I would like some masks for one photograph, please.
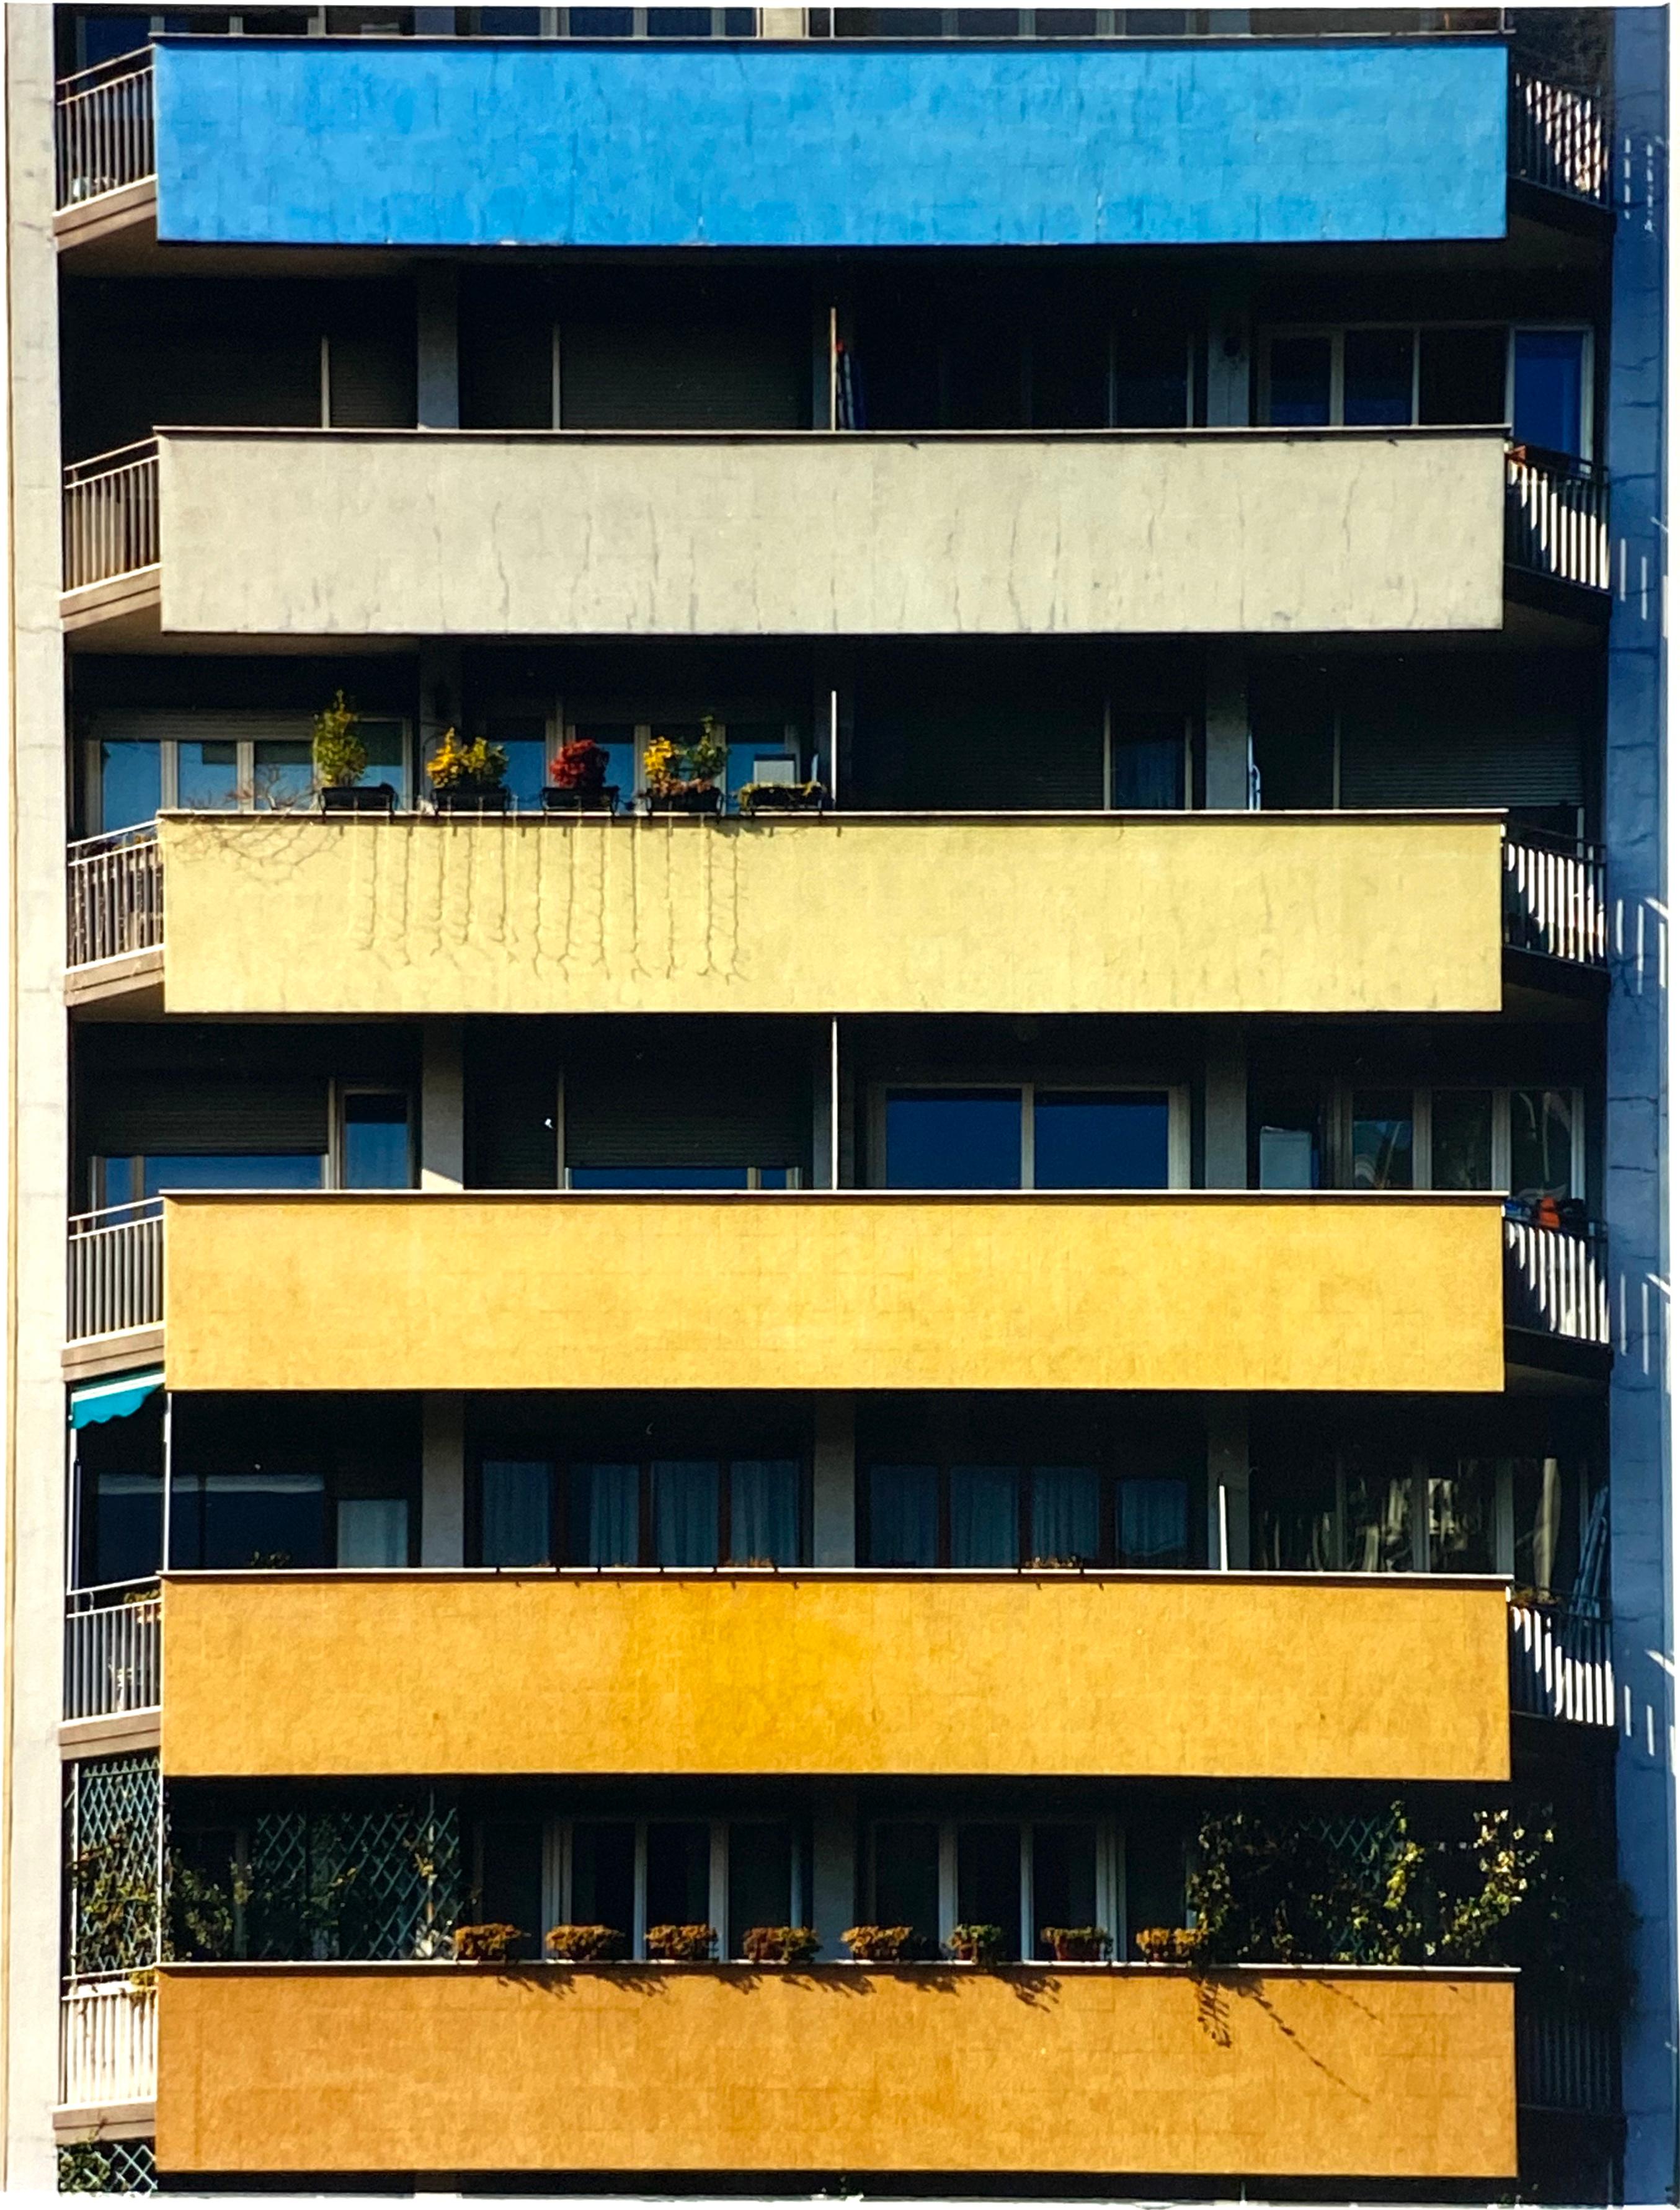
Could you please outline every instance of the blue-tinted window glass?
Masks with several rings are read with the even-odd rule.
[[[650,8],[647,12],[647,33],[650,38],[704,39],[711,36],[711,11],[710,8]]]
[[[183,808],[214,810],[234,807],[239,804],[238,746],[233,741],[179,742],[177,746],[177,804]]]
[[[317,1153],[274,1154],[148,1155],[142,1162],[142,1194],[149,1199],[168,1190],[283,1190],[318,1188],[321,1185],[322,1160]]]
[[[257,741],[253,747],[253,801],[258,809],[291,812],[309,806],[314,794],[312,747],[308,741]]]
[[[632,1464],[588,1463],[572,1467],[570,1490],[570,1551],[572,1562],[598,1567],[635,1566],[639,1561],[639,1467]]]
[[[1278,426],[1318,426],[1330,424],[1332,342],[1326,335],[1273,339],[1270,350],[1270,421]]]
[[[511,1567],[544,1564],[551,1558],[551,1471],[547,1461],[486,1460],[480,1468],[480,1554],[483,1565]]]
[[[1101,1513],[1098,1475],[1094,1468],[1085,1466],[1038,1466],[1031,1471],[1031,1556],[1042,1560],[1094,1561],[1101,1554]]]
[[[868,1562],[876,1566],[933,1567],[939,1563],[939,1483],[937,1469],[931,1465],[876,1464],[868,1470]]]
[[[796,1460],[735,1460],[730,1469],[730,1557],[735,1563],[760,1562],[788,1567],[800,1562],[800,1467]]]
[[[1014,1466],[958,1464],[951,1470],[951,1561],[953,1566],[972,1567],[1007,1567],[1019,1563],[1018,1470]]]
[[[547,725],[541,716],[489,720],[486,733],[490,741],[505,752],[508,764],[505,786],[516,807],[523,811],[539,811],[541,806],[541,793],[547,781],[549,751]]]
[[[171,1488],[171,1564],[186,1569],[246,1569],[256,1564],[304,1568],[324,1565],[324,1481],[317,1472],[264,1472],[222,1474],[177,1474]]]
[[[408,1501],[402,1497],[341,1497],[337,1503],[335,1563],[341,1567],[401,1569],[409,1563]]]
[[[83,1580],[95,1585],[141,1578],[157,1572],[161,1558],[162,1522],[162,1480],[156,1473],[102,1470],[97,1475],[96,1555]]]
[[[888,1187],[918,1189],[1002,1189],[1021,1186],[1021,1099],[1015,1090],[970,1091],[954,1090],[891,1090],[885,1100],[885,1183]]]
[[[654,1461],[652,1468],[653,1563],[670,1567],[706,1567],[719,1562],[720,1466],[714,1461]]]
[[[97,826],[100,833],[109,833],[151,822],[161,805],[161,746],[154,741],[123,741],[102,744],[100,748],[100,786]]]
[[[1169,1100],[1165,1094],[1040,1093],[1036,1096],[1034,1115],[1035,1184],[1039,1188],[1163,1188],[1169,1186]]]
[[[633,9],[625,7],[571,7],[568,15],[568,25],[571,34],[581,38],[628,38],[633,35]]]
[[[90,69],[104,62],[132,54],[148,45],[151,36],[151,16],[145,13],[109,12],[89,9],[83,12],[80,21],[83,50],[82,68]]]
[[[601,747],[608,756],[603,780],[607,787],[618,788],[619,805],[626,805],[635,792],[637,782],[637,749],[635,725],[624,723],[582,723],[573,726],[569,732],[571,740],[589,741]]]
[[[400,806],[408,803],[408,767],[406,731],[400,722],[362,719],[358,731],[367,753],[368,765],[360,781],[369,787],[387,783],[396,791]]]
[[[757,36],[757,9],[751,8],[729,8],[723,10],[723,35],[730,39],[750,39]]]
[[[1119,810],[1181,810],[1184,804],[1185,741],[1182,719],[1173,716],[1117,717],[1111,732],[1111,805]]]
[[[1355,1188],[1375,1190],[1410,1190],[1413,1186],[1413,1122],[1411,1094],[1407,1091],[1393,1093],[1355,1090],[1351,1099],[1352,1181]]]
[[[478,32],[483,37],[535,38],[541,34],[541,10],[536,7],[481,7],[478,11]]]
[[[406,1095],[399,1092],[352,1092],[343,1099],[343,1187],[356,1189],[404,1188],[411,1186],[408,1105]]]
[[[1344,339],[1343,422],[1350,426],[1377,426],[1410,424],[1413,418],[1413,335],[1408,330],[1349,330]]]
[[[1175,1568],[1189,1564],[1187,1484],[1178,1479],[1123,1479],[1118,1485],[1118,1547],[1121,1566],[1139,1568]]]
[[[1515,441],[1572,457],[1582,455],[1585,335],[1581,332],[1519,329],[1514,338],[1513,427]]]
[[[741,786],[756,779],[754,764],[762,757],[779,761],[791,752],[783,724],[732,723],[728,727],[725,783],[727,801],[732,808]],[[799,779],[799,764],[795,759],[785,772],[790,780]],[[772,780],[773,772],[762,779]]]
[[[570,1187],[581,1190],[704,1190],[743,1189],[748,1186],[748,1169],[745,1168],[653,1167],[599,1168],[571,1167],[568,1170]]]

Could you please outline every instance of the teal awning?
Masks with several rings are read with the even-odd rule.
[[[74,1430],[132,1415],[147,1398],[164,1386],[164,1374],[160,1368],[142,1373],[114,1377],[76,1386],[70,1392],[69,1425]]]

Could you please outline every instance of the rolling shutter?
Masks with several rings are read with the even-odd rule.
[[[81,1115],[81,1137],[87,1151],[104,1156],[208,1153],[230,1156],[297,1151],[324,1153],[328,1148],[328,1086],[320,1076],[227,1075],[190,1071],[176,1077],[145,1071],[89,1086]]]
[[[808,1084],[796,1071],[777,1065],[775,1057],[710,1042],[688,1048],[589,1056],[567,1066],[565,1106],[566,1163],[576,1168],[793,1166],[807,1162],[812,1150]]]
[[[565,428],[709,430],[796,429],[804,423],[810,367],[784,332],[762,322],[638,318],[625,321],[569,320],[562,333],[561,420]]]

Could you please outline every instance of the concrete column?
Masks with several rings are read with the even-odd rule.
[[[423,1026],[420,1136],[420,1184],[422,1190],[460,1190],[464,1185],[464,1123],[462,1025],[456,1019],[429,1018]]]
[[[804,8],[765,8],[761,12],[761,38],[765,40],[788,40],[802,39],[807,36],[807,12]]]
[[[1210,427],[1242,427],[1250,420],[1251,323],[1247,287],[1230,279],[1215,282],[1209,298],[1207,338],[1207,421]]]
[[[1250,740],[1246,658],[1241,642],[1218,638],[1208,643],[1206,667],[1206,805],[1209,810],[1246,811],[1250,807]]]
[[[1208,1559],[1214,1569],[1244,1570],[1250,1564],[1248,1403],[1245,1397],[1217,1395],[1207,1399]]]
[[[459,428],[458,274],[452,263],[422,265],[416,277],[417,334],[417,417],[419,426],[443,430]]]
[[[420,1555],[423,1566],[443,1567],[461,1566],[464,1561],[465,1507],[464,1398],[461,1392],[428,1392],[422,1399],[422,1477]]]
[[[1240,1189],[1248,1187],[1248,1070],[1246,1037],[1240,1023],[1230,1021],[1211,1028],[1205,1056],[1204,1100],[1204,1186],[1209,1188]]]
[[[839,1935],[856,1923],[857,1906],[856,1880],[857,1821],[854,1792],[844,1786],[820,1786],[813,1791],[812,1894],[807,1905],[808,1923],[823,1936],[819,1956],[825,1960],[843,1960],[847,1954]]]
[[[819,1392],[815,1398],[813,1490],[813,1563],[820,1567],[850,1567],[856,1563],[856,1496],[854,1397],[848,1392]]]

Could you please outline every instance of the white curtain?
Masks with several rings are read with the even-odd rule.
[[[784,1567],[798,1564],[800,1544],[799,1468],[796,1461],[735,1460],[730,1470],[730,1556],[734,1562],[762,1561]]]
[[[958,1567],[1012,1567],[1019,1564],[1018,1476],[1013,1466],[957,1465],[951,1471],[952,1564]]]
[[[716,1461],[655,1461],[652,1466],[654,1561],[663,1566],[713,1566],[719,1561],[719,1466]]]
[[[1095,1468],[1077,1466],[1035,1467],[1032,1471],[1031,1555],[1042,1559],[1097,1560],[1101,1553],[1101,1519],[1098,1478]]]
[[[519,1566],[544,1564],[550,1559],[550,1470],[547,1461],[486,1461],[481,1467],[481,1562],[486,1566]]]

